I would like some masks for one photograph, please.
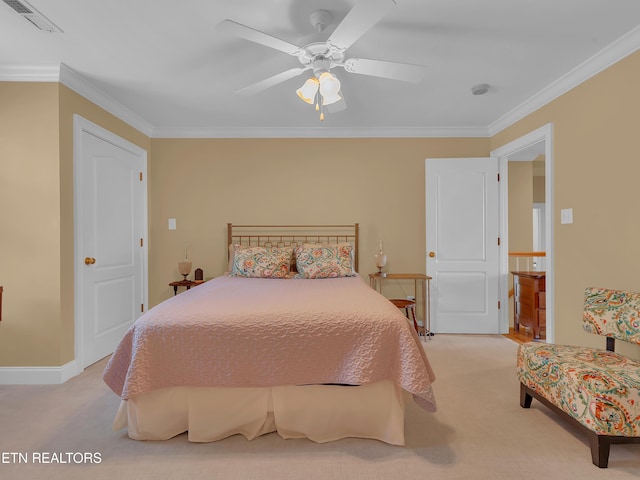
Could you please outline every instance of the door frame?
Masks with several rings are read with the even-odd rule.
[[[510,156],[540,141],[545,141],[545,193],[546,215],[545,221],[546,235],[546,339],[547,343],[554,343],[554,307],[555,303],[554,256],[554,229],[553,174],[553,124],[549,123],[491,151],[491,156],[498,157],[500,178],[499,189],[501,211],[499,220],[502,246],[500,254],[500,302],[507,307],[500,309],[500,327],[502,333],[509,333],[509,309],[508,282],[509,278],[508,207],[508,162]]]
[[[82,272],[84,255],[80,250],[83,238],[83,229],[81,224],[82,214],[82,205],[80,192],[82,168],[82,160],[83,150],[82,133],[88,133],[142,158],[143,192],[142,196],[143,222],[142,230],[145,234],[145,239],[148,239],[148,202],[147,171],[147,151],[140,147],[122,138],[75,113],[73,119],[73,184],[74,206],[74,313],[75,335],[74,346],[75,354],[76,376],[84,371],[84,347],[83,342],[84,322],[81,317],[82,307]],[[144,306],[148,305],[148,241],[144,241],[142,248],[142,279],[143,285],[142,292]]]

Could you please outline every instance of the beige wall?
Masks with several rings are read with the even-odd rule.
[[[532,166],[531,162],[513,161],[508,164],[508,221],[509,251],[531,251],[533,243],[533,224],[532,220],[533,186]]]
[[[532,162],[533,176],[533,203],[545,203],[546,199],[545,184],[546,180],[545,163],[545,155],[540,155]]]
[[[60,366],[74,359],[73,173],[73,114],[76,113],[148,150],[150,145],[149,139],[131,127],[62,85],[53,83],[0,82],[0,204],[2,208],[2,220],[0,224],[0,284],[4,286],[3,303],[3,319],[0,323],[0,366]]]
[[[272,224],[361,223],[360,272],[365,275],[375,270],[374,256],[381,234],[388,257],[387,270],[421,273],[425,271],[424,161],[428,157],[468,157],[489,155],[489,138],[448,139],[152,139],[153,167],[150,179],[152,187],[150,206],[150,304],[156,304],[174,294],[168,282],[181,278],[176,268],[187,247],[194,268],[203,267],[205,278],[219,275],[226,270],[226,223]],[[177,230],[168,231],[167,218],[177,218]]]
[[[62,359],[60,344],[61,319],[60,242],[60,185],[58,94],[58,85],[51,83],[12,83],[0,82],[0,285],[4,285],[3,304],[3,319],[0,323],[0,366],[22,366],[61,365]]]
[[[638,51],[496,135],[490,141],[493,150],[547,123],[553,123],[553,144],[555,291],[555,342],[603,346],[603,339],[581,332],[581,319],[584,287],[599,286],[640,291],[640,284],[638,280],[640,224],[635,218],[635,214],[640,208],[640,201],[635,193],[640,172],[638,157],[638,109],[640,105],[640,51]],[[560,211],[564,208],[573,208],[575,223],[560,225]],[[623,344],[621,350],[640,359],[640,347],[629,347]]]
[[[533,203],[545,203],[545,176],[533,176]]]

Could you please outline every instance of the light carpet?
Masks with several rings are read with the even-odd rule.
[[[228,479],[232,480],[269,479],[288,480],[377,479],[520,479],[640,479],[640,445],[612,445],[608,470],[599,469],[592,464],[587,440],[580,432],[534,400],[530,410],[519,407],[519,388],[515,373],[516,343],[502,336],[437,335],[423,344],[437,376],[434,387],[439,409],[435,414],[424,412],[406,395],[406,447],[391,446],[375,440],[347,439],[319,445],[307,440],[284,440],[276,434],[268,434],[249,442],[241,436],[234,436],[217,442],[204,444],[189,443],[185,434],[163,442],[140,442],[129,439],[124,431],[112,432],[111,425],[120,400],[102,382],[101,377],[106,361],[99,362],[64,384],[52,386],[0,386],[0,479],[110,479]],[[33,463],[33,455],[42,452],[52,454],[56,452],[99,454],[100,463]]]

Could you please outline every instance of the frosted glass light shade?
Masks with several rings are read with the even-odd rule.
[[[342,98],[337,92],[336,94],[330,95],[323,95],[322,100],[323,98],[323,105],[329,105],[337,102],[341,100]]]
[[[329,72],[325,72],[320,75],[319,79],[320,87],[319,87],[321,95],[324,97],[329,97],[333,98],[340,90],[341,85],[339,80],[333,75]]]
[[[191,271],[192,265],[192,263],[187,261],[183,261],[185,262],[179,262],[178,265],[178,269],[181,275],[183,275],[184,279],[184,281]]]
[[[386,264],[387,260],[387,256],[384,252],[380,251],[375,256],[376,266],[380,269],[384,268]]]
[[[309,104],[313,104],[317,92],[319,87],[319,83],[318,78],[312,77],[305,82],[303,86],[296,91],[297,95],[304,101]]]
[[[376,263],[376,265],[378,269],[378,271],[377,275],[380,276],[387,276],[385,275],[387,274],[382,271],[385,266],[387,262],[387,255],[381,250],[374,256]]]

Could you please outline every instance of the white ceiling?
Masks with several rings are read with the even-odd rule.
[[[215,25],[227,18],[300,46],[326,39],[335,28],[335,23],[318,35],[308,20],[310,11],[320,8],[329,10],[339,22],[359,0],[27,0],[64,32],[49,34],[41,31],[0,1],[0,80],[38,80],[38,72],[54,72],[62,63],[70,68],[69,85],[81,85],[100,99],[99,104],[124,106],[131,124],[139,123],[152,136],[358,136],[485,135],[526,114],[528,106],[544,103],[604,67],[640,47],[640,0],[398,0],[392,11],[348,49],[347,56],[428,65],[427,78],[417,84],[348,73],[341,69],[333,71],[339,77],[348,108],[320,122],[314,109],[297,98],[295,91],[305,81],[305,74],[247,98],[234,92],[265,78],[301,65],[295,57],[215,30]],[[486,96],[472,96],[471,87],[482,82],[492,85]]]

